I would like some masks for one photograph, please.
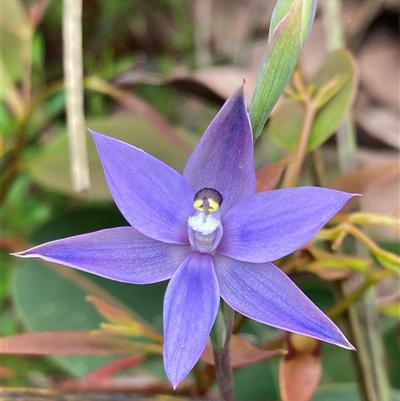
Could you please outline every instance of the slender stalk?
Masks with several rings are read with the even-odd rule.
[[[324,166],[318,149],[316,149],[311,152],[310,152],[309,156],[311,164],[311,171],[313,182],[316,186],[323,187],[324,185]]]
[[[383,347],[379,325],[379,319],[374,287],[370,287],[362,297],[359,305],[353,304],[348,310],[346,318],[352,341],[359,352],[352,354],[357,370],[360,395],[364,401],[388,401],[390,396],[388,381],[383,362]],[[338,155],[340,170],[344,173],[355,169],[355,159],[356,141],[354,125],[351,117],[348,113],[337,132]],[[343,29],[341,23],[340,0],[325,0],[321,4],[323,8],[323,20],[325,25],[328,49],[332,51],[344,47]],[[348,293],[362,284],[362,277],[358,274],[354,274],[347,279],[339,282],[338,288],[341,298],[346,298]],[[361,244],[352,242],[353,246],[359,255],[366,253],[365,248],[360,248]]]
[[[64,0],[63,15],[63,32],[64,54],[64,69],[66,85],[67,111],[67,120],[70,150],[72,181],[76,191],[82,191],[90,188],[89,170],[85,129],[83,103],[83,77],[82,44],[81,17],[82,11],[82,0]]]
[[[212,330],[211,339],[215,364],[216,375],[219,391],[219,400],[224,401],[234,401],[233,375],[230,354],[230,343],[234,322],[234,310],[224,303],[222,309],[222,314],[220,310]]]
[[[294,187],[298,181],[301,171],[306,153],[310,134],[315,115],[315,108],[311,100],[312,99],[303,99],[303,105],[305,110],[304,114],[304,118],[303,125],[301,131],[299,143],[297,148],[293,156],[293,161],[289,166],[286,173],[283,184],[284,187]]]

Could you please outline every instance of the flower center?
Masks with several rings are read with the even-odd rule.
[[[196,213],[188,218],[188,234],[190,242],[193,248],[203,253],[209,253],[215,250],[220,242],[223,233],[223,229],[220,218],[219,209],[223,199],[221,194],[213,188],[204,188],[198,191],[194,197],[193,205],[196,210]]]

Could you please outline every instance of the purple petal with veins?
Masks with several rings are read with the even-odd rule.
[[[239,260],[256,263],[273,261],[287,255],[302,246],[314,236],[326,223],[331,217],[337,213],[354,194],[324,188],[312,187],[300,187],[262,192],[246,199],[232,208],[223,219],[224,235],[218,248],[219,253]]]
[[[164,363],[168,378],[175,387],[184,379],[199,359],[205,347],[219,307],[219,289],[217,280],[215,275],[213,259],[210,255],[192,252],[171,279],[166,292],[164,302]]]
[[[229,98],[207,129],[187,162],[183,175],[191,185],[195,193],[202,188],[212,188],[222,193],[223,199],[220,211],[222,215],[238,202],[255,192],[255,174],[253,140],[249,118],[247,113],[242,89]]]
[[[129,223],[144,235],[157,240],[170,243],[187,244],[187,218],[193,211],[193,192],[186,180],[177,172],[162,162],[142,150],[115,139],[93,132],[93,137],[98,150],[110,191],[119,209]]]
[[[73,268],[117,281],[139,284],[149,284],[169,279],[191,251],[191,247],[187,246],[168,244],[157,241],[147,237],[131,227],[122,227],[102,230],[90,233],[53,241],[32,248],[14,255],[26,258],[38,257],[49,262],[59,263]]]
[[[256,264],[238,261],[218,254],[214,259],[216,272],[220,286],[221,296],[231,307],[246,316],[259,322],[285,330],[309,336],[349,349],[354,349],[334,323],[308,299],[294,283],[277,267],[271,263]]]

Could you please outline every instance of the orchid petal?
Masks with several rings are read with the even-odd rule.
[[[250,122],[244,101],[243,89],[229,98],[206,130],[188,161],[183,174],[192,187],[195,193],[204,188],[213,188],[222,194],[223,200],[220,210],[222,215],[228,211],[231,207],[246,197],[254,193],[255,189],[255,175],[253,141]]]
[[[271,263],[255,264],[235,260],[218,254],[214,259],[216,273],[219,281],[221,296],[231,307],[246,316],[262,323],[288,331],[305,335],[349,349],[354,349],[335,324],[307,298],[295,284],[277,267]]]
[[[310,187],[293,188],[268,191],[254,195],[238,204],[228,212],[223,220],[224,235],[218,248],[218,253],[240,260],[255,263],[263,263],[278,259],[291,253],[303,245],[319,231],[331,217],[335,215],[354,194],[324,188]]]
[[[14,255],[25,258],[32,258],[37,257],[50,262],[58,263],[106,278],[118,281],[139,284],[147,284],[162,281],[170,278],[191,250],[190,246],[163,243],[152,239],[145,236],[131,227],[119,227],[94,232],[49,242]]]
[[[189,185],[180,174],[159,160],[139,149],[116,139],[102,135],[92,131],[93,136],[103,167],[108,185],[114,200],[122,214],[131,225],[143,234],[156,240],[170,243],[187,244],[187,219],[193,212],[193,192]]]
[[[199,359],[205,347],[219,307],[219,289],[214,270],[213,260],[210,255],[193,252],[187,258],[172,277],[167,289],[164,301],[164,363],[167,375],[169,379],[175,387],[184,379]]]

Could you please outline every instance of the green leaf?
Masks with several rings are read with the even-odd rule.
[[[98,329],[100,324],[104,320],[86,299],[91,292],[87,285],[87,280],[113,296],[133,310],[150,324],[161,331],[162,313],[162,306],[166,283],[142,286],[116,282],[92,275],[81,273],[67,267],[60,267],[59,271],[48,267],[36,259],[26,259],[21,262],[20,268],[16,270],[13,279],[12,296],[19,316],[28,331],[80,330],[81,331]],[[33,237],[32,243],[37,244],[59,238],[116,226],[127,225],[119,212],[101,208],[92,208],[72,213],[54,220],[43,226]],[[72,375],[81,376],[115,358],[113,357],[85,356],[60,356],[52,358]]]
[[[339,75],[334,75],[334,76],[322,86],[321,86],[316,94],[313,97],[317,109],[320,109],[334,97],[341,89],[348,79],[347,75]]]
[[[319,88],[323,87],[327,83],[336,75],[343,78],[347,78],[335,95],[330,98],[317,112],[311,132],[308,147],[308,151],[314,150],[327,140],[337,129],[344,116],[349,110],[353,102],[355,97],[357,81],[356,66],[353,56],[346,50],[338,50],[329,55],[324,65],[317,75],[312,79],[311,84]]]
[[[317,110],[310,134],[307,151],[311,151],[317,148],[329,138],[335,131],[339,125],[343,117],[351,106],[354,98],[356,85],[356,75],[355,66],[353,58],[347,50],[339,50],[331,54],[322,68],[309,84],[316,88],[314,96],[318,110]],[[271,117],[269,121],[268,129],[268,133],[275,144],[280,147],[289,150],[295,150],[300,136],[304,119],[304,110],[300,101],[291,98],[283,101]]]
[[[37,183],[52,190],[73,196],[96,200],[110,200],[111,198],[104,176],[102,167],[94,144],[91,135],[87,131],[89,165],[90,169],[91,187],[88,191],[81,193],[74,192],[72,184],[70,170],[67,133],[63,131],[36,157],[28,163],[28,172]],[[167,139],[157,132],[149,122],[142,118],[129,116],[115,116],[111,117],[87,120],[86,125],[91,129],[119,139],[143,149],[181,172],[188,156],[172,145]],[[179,135],[191,145],[195,144],[196,138],[182,131]]]
[[[289,11],[279,24],[274,31],[268,44],[258,76],[255,90],[249,112],[253,130],[254,140],[258,138],[262,131],[269,115],[277,101],[282,93],[296,66],[301,48],[302,24],[302,4],[301,0],[295,0]]]
[[[284,149],[293,150],[296,148],[299,138],[304,119],[304,113],[302,104],[294,99],[288,99],[281,103],[279,107],[271,117],[268,124],[268,134],[274,144]]]
[[[318,390],[316,394],[312,397],[311,401],[362,401],[362,400],[358,393],[357,387],[355,383],[347,383],[345,384],[340,384],[328,385],[324,386]],[[399,401],[400,397],[400,391],[398,390],[392,389],[391,394],[391,401]]]

